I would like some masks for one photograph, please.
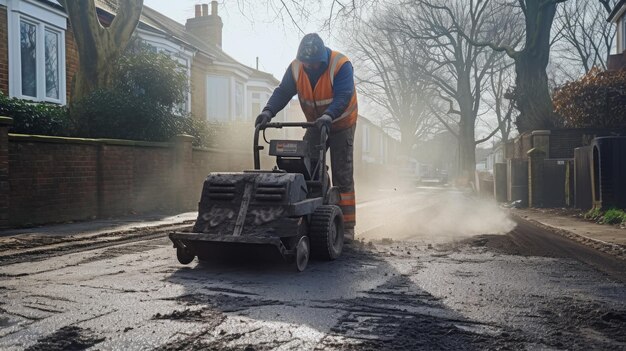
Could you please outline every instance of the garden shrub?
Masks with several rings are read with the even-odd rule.
[[[47,103],[35,103],[31,101],[14,98],[10,98],[0,92],[0,116],[9,117],[13,118],[13,124],[10,130],[12,133],[63,136],[72,136],[72,128],[68,116],[68,112],[66,108],[58,105]]]
[[[195,137],[194,145],[204,145],[210,137],[210,130],[205,121],[194,119],[184,109],[189,87],[187,74],[184,67],[165,53],[156,52],[153,48],[136,39],[124,55],[117,61],[117,67],[112,86],[96,90],[74,105],[73,115],[78,117],[76,123],[79,132],[82,136],[96,138],[111,138],[150,141],[168,141],[177,134],[188,134]]]
[[[604,71],[594,68],[579,80],[567,83],[555,91],[553,98],[555,110],[561,117],[564,126],[571,128],[626,128],[626,68],[619,71]]]

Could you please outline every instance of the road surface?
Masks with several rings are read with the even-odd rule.
[[[305,272],[296,274],[291,266],[239,259],[232,262],[194,262],[186,267],[179,264],[165,233],[173,228],[143,231],[131,241],[109,241],[64,243],[54,242],[3,248],[4,256],[0,257],[0,350],[63,350],[68,349],[123,350],[433,350],[536,349],[563,350],[626,350],[626,272],[625,263],[524,222],[516,223],[494,205],[452,190],[424,188],[408,193],[381,192],[381,199],[359,204],[357,236],[363,240],[346,247],[343,257],[334,262],[311,262]]]

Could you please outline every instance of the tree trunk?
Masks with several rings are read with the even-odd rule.
[[[459,143],[459,170],[462,176],[471,180],[474,175],[476,168],[475,145],[475,129],[473,121],[463,121],[459,125],[460,128],[458,141]]]
[[[409,158],[412,157],[412,153],[413,145],[415,144],[414,135],[414,134],[402,129],[400,133],[400,152],[401,156]]]
[[[554,0],[526,0],[525,14],[526,22],[526,41],[524,49],[514,56],[516,73],[515,101],[520,113],[516,123],[519,131],[522,132],[539,129],[549,129],[555,126],[554,110],[549,90],[546,69],[549,61],[551,28],[556,11],[556,4]]]
[[[459,164],[458,164],[460,175],[471,180],[474,175],[476,167],[475,152],[476,143],[475,142],[475,131],[476,113],[474,109],[474,98],[470,81],[471,80],[469,71],[463,72],[460,68],[458,71],[464,73],[459,75],[457,83],[457,101],[459,105],[460,116],[458,137],[459,147]]]
[[[79,68],[73,80],[71,94],[71,104],[75,104],[97,88],[105,88],[111,86],[114,63],[126,48],[139,21],[143,5],[143,0],[118,0],[118,7],[117,14],[108,28],[102,26],[97,15],[94,0],[85,0],[77,1],[60,0],[61,5],[66,9],[77,45],[79,60]]]

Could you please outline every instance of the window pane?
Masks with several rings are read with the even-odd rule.
[[[46,87],[46,97],[50,98],[59,99],[59,66],[58,57],[59,51],[58,45],[59,41],[57,33],[46,31],[45,34],[45,65]]]
[[[230,87],[229,80],[227,77],[215,76],[208,76],[207,93],[208,119],[214,121],[226,121],[230,120]]]
[[[242,83],[238,82],[237,82],[235,86],[235,115],[236,119],[243,119],[245,118],[243,110],[244,106],[244,87]]]
[[[20,25],[21,61],[22,94],[26,96],[36,97],[37,93],[36,50],[36,26],[22,21]]]

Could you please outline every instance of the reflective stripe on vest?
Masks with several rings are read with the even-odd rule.
[[[339,53],[334,57],[334,59],[329,67],[330,71],[330,77],[331,87],[334,87],[334,79],[336,71],[337,66],[340,60],[345,57],[343,54]]]

